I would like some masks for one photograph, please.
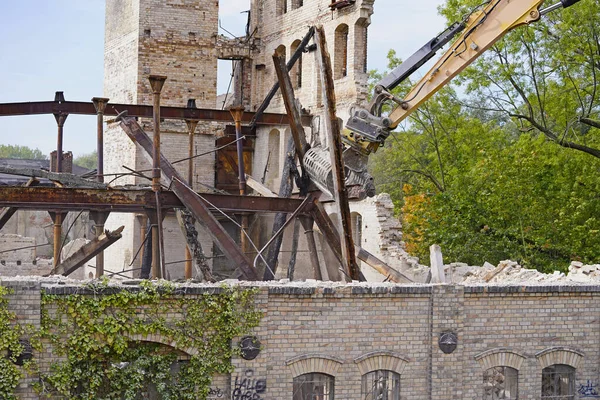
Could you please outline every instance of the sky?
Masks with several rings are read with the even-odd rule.
[[[92,97],[102,96],[104,35],[104,0],[0,0],[0,67],[0,103],[53,100],[55,91],[63,91],[67,101],[91,101]],[[437,13],[437,8],[443,0],[375,0],[375,9],[369,29],[368,44],[368,68],[382,70],[387,66],[387,52],[394,48],[400,58],[405,59],[445,28],[445,22]],[[53,115],[0,117],[0,144],[26,146],[39,149],[47,155],[56,148],[56,124]],[[72,151],[75,157],[93,152],[96,144],[96,118],[92,116],[69,115],[64,128],[63,151]],[[222,26],[234,35],[243,35],[247,16],[242,12],[249,9],[250,0],[220,0],[220,17]],[[229,80],[230,62],[222,60],[219,64],[218,92],[225,93]]]

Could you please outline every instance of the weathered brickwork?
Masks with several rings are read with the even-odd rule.
[[[424,285],[418,286],[349,284],[329,285],[260,284],[255,303],[264,314],[261,324],[254,332],[262,344],[262,350],[256,359],[249,361],[238,358],[233,360],[235,369],[231,376],[220,376],[212,383],[216,393],[223,392],[225,398],[232,398],[231,393],[244,378],[265,381],[267,390],[258,394],[259,398],[273,400],[292,399],[293,378],[309,372],[325,373],[335,378],[335,399],[361,399],[361,376],[380,368],[400,373],[401,399],[421,400],[480,399],[483,395],[483,374],[486,369],[497,366],[508,366],[518,370],[519,399],[532,400],[541,398],[541,369],[554,364],[565,364],[576,368],[576,390],[600,386],[600,374],[597,361],[600,356],[600,286],[480,286]],[[11,281],[2,283],[16,289],[10,300],[11,309],[18,313],[20,321],[38,326],[40,314],[40,289],[44,288],[57,295],[81,292],[81,287],[64,285],[59,286],[37,281]],[[457,348],[451,353],[445,354],[438,344],[440,333],[452,332],[458,336]],[[215,289],[209,286],[187,286],[185,296],[195,296]],[[47,366],[53,356],[50,350],[38,355],[41,366]],[[19,389],[20,398],[35,398],[25,382]],[[168,338],[147,337],[141,339],[170,345]],[[192,355],[195,349],[177,349]],[[177,318],[175,310],[166,318]]]
[[[161,105],[185,107],[188,99],[195,99],[198,108],[214,108],[216,102],[218,2],[178,0],[108,0],[106,7],[105,74],[104,95],[117,103],[152,104],[152,92],[147,78],[151,75],[163,75],[168,77],[161,94]],[[110,229],[125,225],[123,238],[106,250],[106,271],[124,271],[140,267],[140,259],[132,260],[142,240],[140,232],[143,219],[131,214],[112,214],[105,225]],[[124,166],[140,171],[148,169],[151,165],[145,152],[138,146],[132,143],[117,123],[109,123],[105,136],[105,169],[108,174],[128,173]],[[167,120],[161,123],[161,152],[172,162],[188,157],[188,130],[184,122]],[[185,260],[185,243],[175,216],[166,216],[164,223],[166,259],[172,261]],[[193,186],[199,190],[204,185],[214,186],[214,155],[209,154],[194,160]],[[196,154],[209,152],[214,149],[215,134],[220,134],[223,128],[208,124],[200,124],[196,130],[194,150]],[[147,180],[129,175],[114,180],[113,185],[150,184]],[[183,278],[183,262],[169,264],[168,271],[171,278]],[[144,130],[152,137],[153,130],[152,121],[140,121]],[[187,162],[175,164],[177,169],[187,180]],[[205,249],[212,250],[212,241],[204,239],[208,235],[201,235]]]

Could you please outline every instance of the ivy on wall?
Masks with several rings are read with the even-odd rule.
[[[262,314],[254,306],[255,290],[227,287],[216,288],[210,293],[183,296],[182,289],[170,285],[142,282],[139,286],[125,289],[112,287],[103,282],[87,286],[79,294],[55,295],[42,292],[42,318],[38,338],[42,344],[51,345],[54,361],[40,373],[40,381],[36,388],[41,396],[61,395],[71,399],[137,399],[143,392],[154,391],[164,399],[205,399],[208,394],[212,375],[232,372],[231,357],[240,350],[230,344],[234,338],[245,334],[258,325]],[[186,362],[178,362],[178,353],[169,347],[155,342],[134,340],[141,335],[159,335],[163,342],[179,350],[193,349]]]
[[[12,293],[12,289],[0,285],[0,385],[0,399],[12,400],[18,398],[13,394],[23,375],[22,369],[15,364],[19,355],[23,352],[23,347],[19,340],[24,331],[21,325],[16,322],[16,314],[8,310],[8,301],[7,296]]]

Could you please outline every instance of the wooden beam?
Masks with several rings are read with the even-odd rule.
[[[265,197],[275,198],[279,196],[278,195],[252,177],[251,175],[246,174],[246,184],[256,192],[261,195]]]
[[[305,152],[308,150],[308,146],[304,129],[301,122],[300,112],[296,106],[294,91],[290,76],[285,63],[285,55],[281,55],[276,53],[272,56],[285,107],[290,121],[290,127],[295,147],[295,151],[301,166],[303,166],[303,160]]]
[[[111,232],[107,231],[103,234],[83,246],[62,263],[56,265],[54,269],[52,270],[51,275],[56,275],[58,274],[67,276],[76,270],[112,244],[119,240],[122,236],[122,232],[125,226],[122,226],[116,230]]]
[[[342,264],[348,276],[353,280],[360,280],[361,276],[356,260],[351,225],[351,218],[348,200],[348,194],[345,184],[345,172],[342,151],[341,131],[336,113],[336,101],[331,62],[323,27],[319,26],[316,30],[317,58],[323,91],[324,104],[326,109],[325,124],[325,129],[328,136],[328,144],[333,174],[334,197],[337,211],[340,216],[339,223],[339,230],[342,234],[341,252],[342,256]]]

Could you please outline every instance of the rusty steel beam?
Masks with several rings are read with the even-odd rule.
[[[343,148],[341,137],[341,128],[336,113],[336,101],[331,60],[327,47],[326,37],[323,27],[319,26],[316,30],[317,54],[317,62],[321,72],[320,76],[323,90],[324,103],[326,111],[325,124],[327,134],[331,164],[333,171],[333,182],[334,190],[332,194],[336,201],[336,207],[340,217],[340,231],[342,235],[342,264],[348,276],[353,280],[360,280],[362,274],[357,264],[352,234],[351,217],[348,200],[348,193],[345,183],[345,170],[342,156]]]
[[[228,259],[234,263],[239,268],[246,279],[253,281],[258,279],[258,273],[252,264],[238,246],[209,211],[207,207],[201,199],[195,192],[175,176],[172,183],[173,189],[182,202],[192,213],[196,219],[206,227],[208,232]]]
[[[130,212],[143,213],[156,207],[156,200],[153,192],[149,190],[138,190],[112,189],[108,190],[94,189],[61,188],[41,187],[3,187],[0,191],[0,207],[16,207],[24,209],[70,211],[86,210],[120,212]],[[301,204],[302,200],[290,198],[272,198],[253,196],[244,196],[211,194],[205,193],[201,195],[209,202],[215,205],[224,212],[256,212],[275,213],[279,212],[292,213]],[[185,207],[173,192],[169,191],[160,192],[161,200],[161,208],[168,210]],[[210,205],[209,208],[214,211]]]
[[[92,102],[65,101],[63,102],[49,101],[39,102],[5,103],[0,103],[0,116],[15,116],[64,113],[68,114],[89,115],[98,115]],[[228,110],[198,109],[183,107],[171,107],[161,106],[160,114],[162,119],[210,121],[233,123],[233,119]],[[130,117],[153,118],[153,108],[149,105],[119,104],[108,103],[104,111],[104,116],[116,116],[121,112],[127,110]],[[263,113],[257,121],[256,125],[289,125],[290,121],[287,115],[274,113]],[[251,123],[256,113],[248,112],[243,115],[242,123]],[[306,126],[310,126],[313,116],[302,116],[302,123]]]

